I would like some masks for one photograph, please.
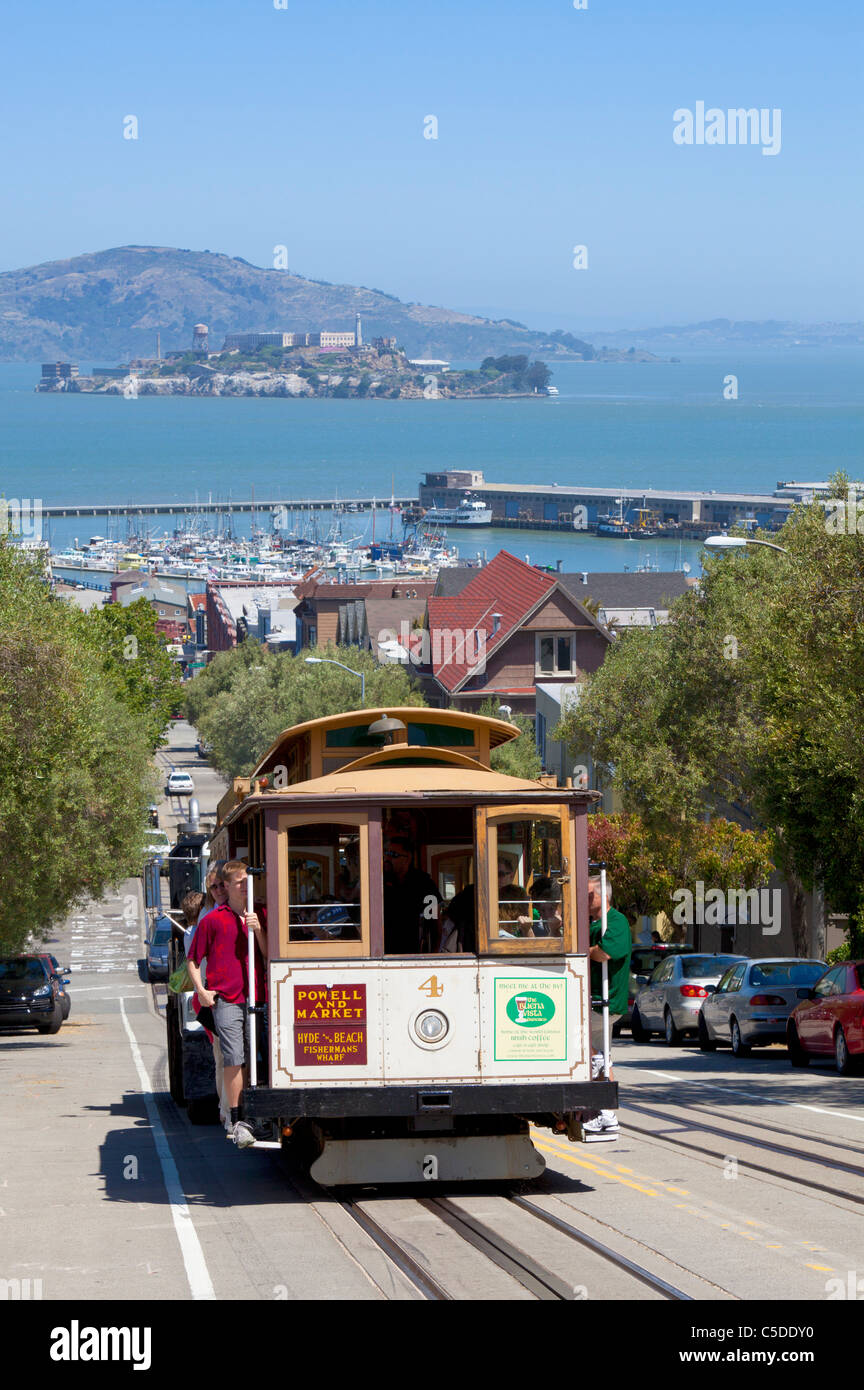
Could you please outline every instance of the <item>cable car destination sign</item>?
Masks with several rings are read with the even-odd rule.
[[[367,1065],[367,1012],[365,983],[343,985],[294,985],[294,1063],[299,1066],[346,1066]]]

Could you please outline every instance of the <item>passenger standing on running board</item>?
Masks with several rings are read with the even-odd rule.
[[[260,1003],[266,998],[265,983],[266,939],[257,913],[246,913],[247,871],[243,861],[232,860],[224,865],[222,876],[228,895],[227,905],[214,909],[201,919],[192,942],[188,959],[189,972],[202,1007],[211,1007],[224,1064],[224,1085],[232,1127],[230,1136],[240,1149],[255,1143],[251,1126],[241,1119],[239,1109],[247,1047],[247,1005],[249,998],[248,959],[248,930],[253,931],[257,947],[255,997]],[[207,957],[207,988],[202,982],[199,963]]]
[[[606,880],[607,912],[606,933],[602,934],[602,904],[600,875],[592,875],[589,879],[589,904],[592,1014],[591,1018],[592,1076],[595,1080],[602,1070],[603,1050],[602,961],[608,962],[608,992],[610,1037],[612,1028],[626,1011],[628,1005],[630,964],[632,941],[629,923],[623,914],[610,906],[612,891],[610,880]],[[602,1110],[597,1118],[583,1124],[583,1130],[589,1137],[616,1138],[620,1129],[615,1111]],[[614,1074],[610,1065],[609,1080],[614,1080]]]

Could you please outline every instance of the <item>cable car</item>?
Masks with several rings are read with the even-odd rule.
[[[237,779],[220,804],[209,859],[243,859],[252,870],[256,907],[267,906],[267,999],[250,1013],[262,1050],[243,1092],[243,1112],[267,1144],[297,1145],[312,1159],[311,1175],[322,1185],[534,1178],[545,1164],[529,1138],[531,1123],[580,1140],[582,1120],[618,1103],[615,1082],[591,1079],[587,812],[596,794],[502,774],[490,768],[491,751],[520,734],[514,724],[457,710],[407,707],[357,710],[296,725],[281,735],[247,779]]]

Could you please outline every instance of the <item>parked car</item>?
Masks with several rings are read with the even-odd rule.
[[[698,1027],[698,1018],[703,1002],[730,966],[745,958],[735,955],[693,953],[672,956],[657,966],[649,982],[639,994],[633,1008],[631,1022],[631,1034],[635,1042],[646,1042],[652,1033],[662,1032],[668,1045],[677,1045],[685,1035],[696,1034]]]
[[[171,842],[166,832],[161,830],[149,830],[145,847],[145,857],[149,859],[155,859],[159,860],[160,874],[168,874],[168,859],[172,846]]]
[[[146,942],[146,967],[148,983],[158,980],[167,980],[169,972],[169,951],[172,934],[172,921],[166,916],[162,915],[154,918]]]
[[[165,793],[168,796],[184,794],[193,794],[195,789],[193,780],[189,772],[175,770],[171,771],[166,782]]]
[[[0,1027],[35,1026],[40,1033],[57,1034],[64,1020],[62,1001],[50,967],[41,954],[0,958]]]
[[[811,1058],[833,1056],[838,1073],[846,1074],[860,1066],[864,1060],[864,960],[839,963],[827,969],[808,993],[808,997],[795,1006],[789,1018],[786,1036],[790,1062],[797,1067],[807,1066]]]
[[[799,1002],[806,997],[825,970],[825,963],[816,960],[796,958],[766,958],[734,965],[724,974],[714,991],[704,999],[698,1021],[698,1036],[702,1051],[713,1051],[719,1045],[731,1045],[734,1056],[747,1056],[753,1046],[785,1041],[789,1015]]]
[[[65,986],[71,982],[63,977],[69,973],[69,967],[64,968],[60,966],[55,956],[45,953],[40,953],[41,959],[47,964],[49,971],[56,981],[58,996],[60,997],[63,1017],[63,1022],[68,1019],[71,1009],[71,1001]]]
[[[627,1010],[613,1027],[613,1035],[617,1037],[623,1028],[629,1028],[631,1024],[633,1003],[638,994],[648,982],[656,967],[671,955],[694,952],[693,946],[674,943],[653,943],[649,946],[634,946],[631,955],[630,973]]]
[[[196,752],[199,757],[206,760],[210,755],[212,751],[212,745],[205,741],[199,739],[196,745]]]

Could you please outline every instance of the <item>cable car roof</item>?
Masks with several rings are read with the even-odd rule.
[[[406,724],[439,725],[445,728],[457,729],[473,736],[475,742],[479,733],[488,737],[488,746],[490,750],[518,737],[520,733],[518,726],[503,720],[483,716],[464,710],[430,708],[423,706],[390,706],[374,707],[340,713],[301,723],[285,730],[261,758],[251,774],[252,779],[262,776],[269,768],[287,760],[288,750],[307,735],[316,734],[324,743],[328,733],[353,727],[362,728],[380,719],[388,717],[400,720]],[[371,751],[376,747],[373,739],[365,746]],[[357,755],[362,756],[362,744],[357,745]],[[431,746],[407,743],[407,747]]]

